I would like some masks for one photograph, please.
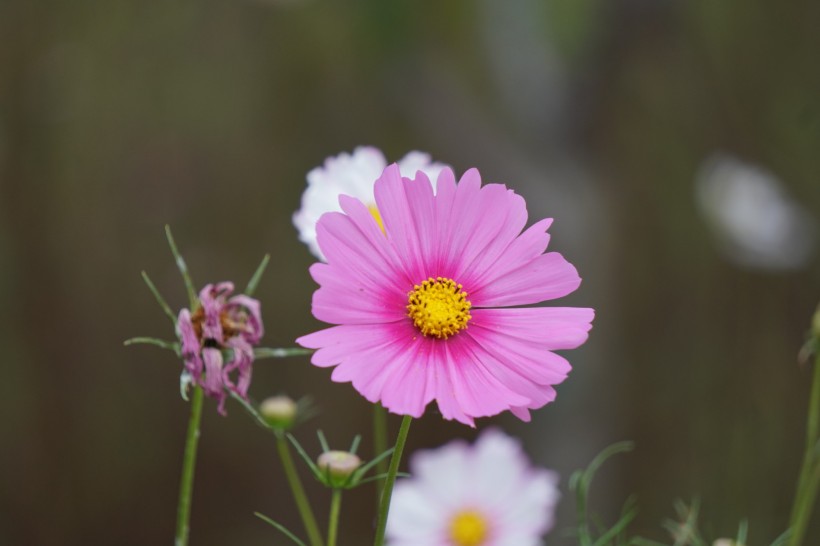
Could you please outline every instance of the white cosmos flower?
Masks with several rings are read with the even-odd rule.
[[[782,181],[766,169],[728,155],[718,154],[704,162],[697,176],[696,187],[698,204],[702,213],[715,234],[721,250],[728,259],[741,266],[769,270],[790,270],[802,268],[816,250],[816,222],[806,209],[790,196]]]
[[[392,498],[387,527],[388,546],[536,546],[541,544],[540,538],[553,526],[555,506],[560,496],[557,486],[559,479],[556,473],[531,466],[518,441],[497,430],[484,431],[472,447],[462,441],[454,441],[438,449],[418,452],[412,457],[410,466],[412,477],[397,483]]]
[[[381,219],[375,206],[374,191],[374,183],[388,165],[386,158],[381,151],[373,147],[357,147],[352,154],[344,153],[326,159],[323,166],[314,168],[307,174],[308,186],[302,196],[301,207],[293,216],[293,222],[299,232],[299,238],[318,259],[325,260],[316,242],[316,224],[323,213],[342,210],[339,204],[339,195],[349,195],[369,205],[376,220],[381,224]],[[423,171],[434,184],[440,171],[447,165],[432,162],[428,154],[417,151],[411,151],[397,162],[402,176],[414,178],[417,171]]]

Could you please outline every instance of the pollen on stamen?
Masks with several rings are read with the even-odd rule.
[[[449,278],[439,277],[435,278],[431,277],[414,287],[408,294],[407,315],[412,319],[414,324],[424,336],[446,339],[455,335],[466,328],[471,318],[469,311],[472,303],[467,299],[468,294],[463,289],[462,285]]]
[[[450,534],[454,545],[461,546],[480,546],[485,544],[488,534],[488,523],[485,517],[481,514],[472,510],[466,510],[455,515],[450,524]]]

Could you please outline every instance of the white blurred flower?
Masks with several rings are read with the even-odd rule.
[[[325,260],[316,242],[316,224],[323,213],[342,210],[338,202],[339,195],[344,194],[358,199],[367,205],[381,226],[381,218],[375,206],[374,191],[374,184],[388,164],[382,152],[374,147],[357,147],[352,154],[344,153],[326,159],[323,167],[315,167],[307,174],[308,186],[302,196],[301,207],[293,216],[293,222],[299,232],[299,238],[318,259]],[[423,171],[435,185],[438,174],[446,165],[432,162],[428,154],[417,151],[411,151],[397,162],[402,176],[414,177],[417,171]]]
[[[712,228],[725,255],[736,264],[747,267],[774,270],[797,269],[804,265],[816,249],[815,222],[806,210],[790,197],[779,179],[769,171],[727,155],[716,155],[704,162],[697,176],[696,187],[698,204],[705,218]]]
[[[488,430],[471,446],[462,441],[454,441],[440,448],[416,453],[411,460],[411,478],[396,483],[389,514],[387,535],[390,546],[535,546],[541,543],[540,539],[553,525],[555,506],[560,496],[557,486],[559,479],[555,472],[531,467],[518,441],[496,430]]]

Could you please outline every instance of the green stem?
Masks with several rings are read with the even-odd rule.
[[[255,359],[268,358],[280,358],[312,354],[314,351],[310,349],[296,348],[269,348],[262,347],[254,349],[254,355]]]
[[[820,433],[820,351],[815,360],[807,426],[807,443],[796,492],[795,500],[790,519],[790,527],[791,531],[789,543],[790,546],[800,546],[803,541],[813,508],[820,483],[820,458],[817,451],[818,437]]]
[[[329,520],[328,533],[327,546],[336,546],[338,525],[342,494],[342,489],[334,488],[332,492]]]
[[[387,476],[385,480],[383,490],[381,496],[374,546],[383,546],[389,509],[394,485],[401,458],[406,442],[407,437],[412,420],[412,416],[406,415],[402,421],[397,438],[394,451],[391,458]]]
[[[582,485],[577,492],[576,497],[576,509],[578,521],[578,541],[580,546],[591,546],[592,542],[589,528],[586,501],[586,492],[584,487]]]
[[[323,546],[323,541],[313,512],[304,489],[293,462],[288,444],[283,435],[277,433],[276,438],[278,451],[283,468],[309,539],[311,546]]]
[[[200,434],[200,426],[203,402],[203,391],[201,387],[196,386],[191,401],[191,410],[187,432],[178,502],[175,546],[187,546],[189,535],[189,525],[192,493],[198,441]]]
[[[380,403],[376,403],[374,406],[373,418],[374,458],[383,453],[388,449],[387,444],[387,413],[384,407]],[[387,459],[381,459],[376,466],[375,475],[381,475],[387,473]],[[381,493],[381,486],[384,480],[376,480],[376,500],[378,508]]]

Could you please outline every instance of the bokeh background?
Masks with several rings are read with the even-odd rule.
[[[169,324],[138,276],[146,269],[175,309],[184,306],[184,290],[164,241],[163,226],[171,223],[197,283],[232,279],[242,286],[265,252],[274,257],[260,288],[269,346],[291,346],[294,338],[319,326],[310,313],[309,253],[297,240],[291,220],[309,171],[327,157],[363,144],[379,146],[392,161],[416,148],[462,171],[476,165],[486,180],[508,183],[527,199],[531,218],[554,217],[553,246],[578,266],[585,283],[561,304],[596,307],[597,317],[589,343],[569,355],[575,369],[552,403],[525,425],[508,416],[479,422],[519,435],[536,463],[562,472],[564,497],[549,544],[565,544],[574,515],[565,480],[607,444],[624,439],[636,440],[637,450],[608,463],[593,487],[593,507],[610,522],[631,493],[642,507],[634,531],[659,540],[675,499],[701,498],[707,536],[731,536],[741,518],[750,518],[750,544],[766,544],[785,528],[803,445],[809,374],[796,360],[820,292],[817,234],[820,211],[820,3],[803,0],[549,0],[353,1],[301,0],[49,1],[3,0],[0,8],[0,545],[170,544],[188,406],[178,396],[179,361],[153,347],[122,347],[123,340],[134,335],[173,336]],[[233,404],[223,419],[209,400],[205,411],[193,510],[192,545],[286,544],[279,534],[252,516],[258,509],[300,530],[271,439]],[[257,399],[276,393],[312,395],[324,412],[297,433],[311,450],[319,450],[312,429],[323,428],[333,445],[344,446],[360,431],[369,450],[369,405],[348,385],[337,385],[303,358],[257,363],[251,393]],[[345,497],[342,544],[368,544],[373,491],[365,489]],[[411,430],[410,450],[434,447],[455,436],[473,438],[477,431],[444,421],[432,411]],[[310,486],[320,515],[328,504],[325,490]],[[817,520],[807,543],[820,541]]]

